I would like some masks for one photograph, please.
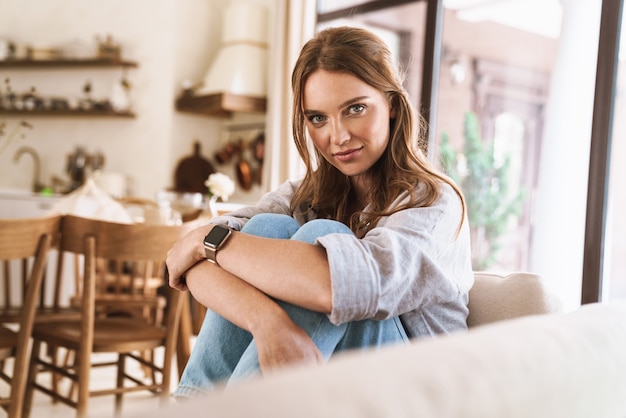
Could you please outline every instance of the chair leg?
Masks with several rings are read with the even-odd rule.
[[[29,364],[27,383],[26,391],[24,396],[23,413],[23,418],[29,418],[31,413],[34,391],[34,384],[36,379],[38,366],[37,364],[37,360],[41,347],[41,341],[35,339],[32,344],[31,352],[31,356]]]
[[[116,387],[119,389],[124,387],[125,372],[126,356],[123,352],[118,355],[117,376]],[[123,394],[121,393],[116,393],[115,398],[115,417],[121,416],[122,402],[123,398]]]
[[[157,378],[156,374],[155,369],[144,365],[145,375],[151,379],[151,383],[154,384],[158,383],[157,382]],[[154,362],[155,354],[154,350],[148,350],[144,352],[144,359],[149,362]]]
[[[76,374],[78,371],[77,355],[74,351],[68,350],[65,359],[63,363],[63,367],[67,370],[73,370]],[[69,387],[67,388],[67,392],[65,396],[69,399],[78,399],[78,382],[73,379],[69,379]],[[64,377],[59,376],[59,381]]]
[[[46,350],[49,358],[51,358],[54,364],[58,364],[58,357],[59,351],[58,347],[53,347],[48,345]],[[62,378],[55,373],[51,373],[51,385],[52,389],[55,393],[59,393],[59,383]],[[53,398],[52,402],[56,404],[57,400]]]
[[[152,384],[156,383],[155,376],[153,369],[146,365],[142,364],[141,363],[140,367],[143,373],[144,377],[148,378],[148,377],[152,379]],[[140,356],[145,360],[149,362],[153,361],[152,360],[153,350],[144,350],[139,353]]]
[[[77,367],[77,357],[74,352],[75,351],[65,348],[61,349],[57,347],[47,349],[47,354],[51,363],[56,366],[63,369],[76,371]],[[74,379],[69,379],[54,371],[51,371],[51,391],[61,396],[70,399],[77,399],[77,383]],[[62,384],[65,380],[69,380],[69,386],[66,393],[62,395]],[[53,397],[51,402],[55,404],[59,401]],[[64,355],[61,351],[65,351]]]
[[[83,418],[87,416],[89,398],[90,394],[89,388],[91,361],[91,349],[88,356],[85,352],[75,353],[75,355],[78,359],[76,370],[78,377],[78,386],[77,411],[77,418]]]
[[[70,363],[76,358],[73,355],[73,351],[69,349],[64,349],[66,354],[62,357],[62,350],[58,347],[49,346],[47,349],[48,356],[53,364],[63,368],[74,368],[75,364]],[[60,394],[61,388],[61,383],[65,377],[52,371],[51,376],[51,383],[52,391]],[[75,392],[76,386],[75,381],[70,381],[70,387],[68,390],[67,398],[72,398]],[[58,401],[56,398],[52,398],[52,401],[55,405]]]

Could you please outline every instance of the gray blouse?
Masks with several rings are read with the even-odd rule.
[[[406,209],[384,218],[362,238],[347,234],[329,234],[318,239],[317,243],[326,249],[331,273],[333,308],[328,318],[335,324],[364,319],[385,319],[399,315],[409,337],[416,338],[466,329],[468,292],[473,283],[468,222],[464,220],[462,227],[458,229],[462,211],[460,199],[449,185],[441,182],[441,195],[431,206]],[[256,205],[235,210],[227,215],[212,219],[210,223],[222,223],[238,230],[253,216],[259,213],[278,213],[290,215],[289,209],[290,201],[300,182],[284,182],[276,191],[265,194]],[[300,213],[294,217],[302,224],[311,219]]]

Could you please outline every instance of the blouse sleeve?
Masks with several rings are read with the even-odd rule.
[[[364,319],[385,319],[422,308],[427,305],[445,303],[456,300],[464,293],[468,292],[473,280],[471,262],[468,225],[465,219],[459,232],[459,224],[462,214],[461,201],[449,185],[443,185],[441,195],[432,206],[406,209],[381,220],[377,226],[360,239],[348,234],[332,234],[319,238],[317,242],[326,249],[331,272],[332,298],[333,305],[329,318],[335,324]]]

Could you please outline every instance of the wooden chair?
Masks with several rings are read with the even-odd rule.
[[[62,300],[62,292],[71,293],[73,282],[66,283],[66,279],[71,279],[71,274],[64,274],[62,257],[55,254],[60,232],[55,231],[48,258],[49,263],[44,275],[40,294],[35,303],[35,322],[44,322],[59,319],[78,318],[80,314],[79,310],[71,306],[68,300]],[[23,305],[20,296],[20,289],[14,287],[10,289],[11,283],[4,283],[3,291],[0,295],[0,323],[16,323],[21,315]],[[26,225],[30,222],[38,222],[40,218],[17,218]],[[60,228],[61,215],[55,215],[50,222],[54,223]],[[25,281],[23,279],[21,293],[24,294]],[[11,269],[16,270],[15,264]],[[16,267],[20,270],[24,267]]]
[[[168,289],[168,301],[166,317],[162,325],[154,321],[155,316],[144,316],[124,315],[116,316],[96,314],[96,298],[98,282],[103,278],[97,274],[98,259],[103,259],[123,264],[128,272],[153,270],[152,276],[161,278],[163,285],[167,283],[164,262],[167,252],[178,238],[189,229],[185,226],[173,226],[130,224],[119,224],[67,215],[62,219],[60,251],[83,255],[83,283],[81,289],[81,318],[77,320],[61,320],[35,325],[33,329],[33,345],[25,404],[26,417],[29,413],[34,390],[38,390],[61,402],[76,408],[78,417],[87,416],[89,396],[115,395],[115,413],[120,414],[123,394],[140,390],[148,390],[159,394],[163,402],[169,398],[172,360],[176,347],[182,293]],[[124,297],[107,301],[110,307],[156,311],[161,299],[129,294]],[[117,366],[117,378],[114,387],[95,390],[90,387],[90,368],[100,366]],[[78,354],[75,364],[60,367],[39,354],[42,343],[65,348]],[[68,395],[43,384],[42,379],[37,379],[41,371],[49,371],[69,379],[77,388],[75,397],[70,390]],[[134,359],[140,366],[149,368],[161,377],[157,382],[150,381],[126,368],[126,359]],[[97,364],[91,356],[95,353],[117,353],[117,361]],[[160,347],[164,348],[162,361],[149,360],[140,354]]]
[[[3,265],[2,276],[5,304],[2,311],[18,312],[16,308],[21,308],[16,319],[18,330],[2,324],[0,328],[0,377],[10,385],[9,397],[0,398],[0,406],[8,412],[8,418],[20,418],[22,414],[28,367],[30,337],[34,322],[38,299],[40,295],[50,246],[59,228],[60,216],[38,218],[8,219],[0,220],[0,260]],[[5,360],[13,358],[12,372],[9,376],[5,370]],[[12,296],[22,293],[18,303]],[[15,288],[21,292],[13,292]]]
[[[61,214],[54,217],[57,230],[54,234],[48,258],[48,267],[44,273],[40,294],[35,301],[35,323],[64,319],[75,319],[80,318],[80,309],[70,303],[68,295],[75,291],[75,281],[73,280],[74,272],[64,267],[67,262],[66,257],[63,253],[58,251],[57,247],[60,237],[60,226]],[[20,289],[8,287],[11,283],[5,283],[4,293],[0,293],[0,324],[15,323],[19,321],[24,305],[21,297],[18,297]],[[58,363],[63,361],[56,346],[46,346],[46,353],[54,361]],[[21,294],[25,296],[25,280],[22,279]],[[12,270],[20,269],[24,271],[24,267],[17,267],[13,265]],[[30,223],[31,219],[23,219],[23,223]]]

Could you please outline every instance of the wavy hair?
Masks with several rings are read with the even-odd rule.
[[[382,40],[367,30],[351,27],[337,27],[323,30],[305,44],[295,65],[292,75],[293,103],[293,135],[296,147],[306,168],[306,174],[291,203],[291,211],[314,211],[318,217],[341,221],[345,219],[351,188],[349,178],[325,160],[321,153],[311,145],[307,139],[303,101],[304,87],[310,74],[318,70],[349,73],[383,93],[396,112],[396,118],[390,121],[390,138],[386,149],[381,157],[370,169],[373,183],[369,193],[370,211],[351,213],[349,227],[356,233],[363,234],[376,226],[380,218],[410,207],[426,207],[434,203],[439,195],[440,182],[448,183],[457,193],[461,201],[463,212],[459,225],[462,225],[466,209],[463,196],[459,188],[447,177],[435,169],[425,156],[425,120],[414,111],[402,82],[402,77],[392,58],[390,51]],[[401,205],[391,208],[394,201],[404,194],[408,194],[408,199],[404,199]]]

